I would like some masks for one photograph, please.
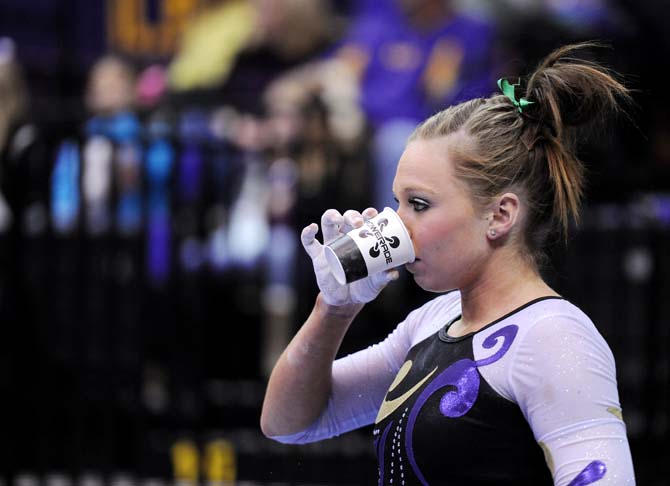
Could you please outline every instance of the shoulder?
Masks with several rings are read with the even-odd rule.
[[[614,377],[615,373],[614,359],[607,344],[589,317],[576,306],[567,300],[550,298],[530,303],[477,334],[473,340],[473,352],[476,360],[484,365],[479,370],[492,381],[492,385],[500,394],[517,402],[519,389],[533,388],[570,369],[588,370],[599,369],[606,375]]]
[[[550,338],[570,332],[574,332],[602,339],[594,324],[588,316],[576,306],[565,299],[548,297],[532,301],[504,316],[475,337],[476,340],[483,341],[488,336],[502,328],[511,326],[515,328],[515,342],[519,343],[527,339],[527,335],[531,333],[536,337],[543,337]]]
[[[539,303],[527,312],[520,321],[519,343],[543,353],[549,347],[559,345],[572,348],[594,349],[600,348],[610,354],[609,349],[604,339],[590,318],[580,309],[569,301],[562,299],[550,299]]]

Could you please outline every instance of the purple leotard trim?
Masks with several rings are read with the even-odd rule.
[[[405,442],[408,459],[415,474],[424,486],[429,486],[418,466],[415,459],[412,444],[414,424],[421,409],[430,396],[441,388],[448,386],[455,386],[456,390],[447,392],[440,401],[440,412],[447,417],[460,417],[470,409],[476,400],[479,388],[479,378],[474,361],[467,359],[463,359],[454,363],[434,379],[418,398],[411,411],[408,420],[405,438]]]
[[[489,349],[495,346],[499,338],[503,338],[503,342],[500,350],[490,357],[479,360],[476,363],[477,367],[489,365],[499,360],[504,355],[505,355],[511,346],[517,334],[519,329],[517,325],[509,325],[502,328],[488,336],[483,342],[482,345],[484,348]]]
[[[593,483],[601,479],[605,476],[607,469],[605,464],[600,461],[592,461],[570,482],[568,486],[585,486]]]
[[[380,437],[375,443],[375,447],[377,450],[377,454],[380,462],[379,467],[379,486],[383,486],[384,474],[384,451],[386,438],[391,427],[394,421],[390,421],[386,428],[384,430]]]

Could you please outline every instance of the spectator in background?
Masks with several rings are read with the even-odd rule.
[[[476,19],[458,11],[451,2],[440,0],[387,0],[387,8],[381,10],[377,7],[364,10],[353,23],[337,55],[347,63],[358,77],[361,90],[360,102],[374,127],[379,127],[392,120],[407,119],[416,123],[442,107],[489,92],[493,68],[493,53],[494,31],[492,25],[481,19]]]
[[[24,206],[29,206],[31,199],[38,196],[28,187],[22,187],[23,183],[31,184],[30,179],[40,179],[35,175],[44,168],[44,161],[37,159],[31,154],[36,145],[38,134],[37,126],[30,121],[28,92],[22,70],[16,58],[16,47],[12,39],[0,37],[0,234],[8,229],[12,222],[13,215],[21,214]],[[38,182],[33,180],[32,186]]]
[[[122,112],[134,110],[136,76],[133,66],[126,60],[118,56],[110,54],[102,57],[91,67],[86,88],[85,99],[88,110],[94,115],[107,116]]]
[[[213,2],[189,22],[176,55],[168,67],[168,78],[170,89],[178,98],[201,98],[213,94],[215,103],[232,105],[243,111],[262,112],[262,104],[260,95],[270,81],[287,70],[314,57],[330,46],[338,36],[339,17],[333,16],[329,0],[233,0]]]
[[[117,203],[116,226],[125,236],[138,233],[141,222],[141,204],[139,200],[142,188],[142,149],[139,142],[142,135],[142,127],[136,111],[137,91],[137,76],[134,65],[124,57],[109,54],[100,58],[90,69],[85,92],[85,104],[90,116],[86,123],[86,139],[83,146],[83,167],[82,188],[87,210],[94,210],[86,216],[88,228],[93,233],[106,230],[109,222],[114,218],[109,214],[113,205],[112,180],[115,180]]]
[[[392,195],[388,189],[391,185],[395,166],[407,138],[419,121],[442,108],[467,99],[488,94],[492,82],[494,67],[494,30],[492,25],[483,20],[470,17],[456,10],[452,2],[440,0],[394,0],[385,10],[373,9],[369,15],[364,13],[354,22],[345,42],[338,54],[354,71],[360,82],[360,103],[374,131],[373,149],[374,198],[373,205],[380,209],[393,204]]]
[[[27,105],[27,95],[22,74],[15,58],[15,46],[13,41],[8,38],[0,38],[0,243],[1,247],[0,266],[0,295],[4,295],[10,282],[5,280],[9,274],[8,269],[12,261],[8,257],[9,253],[6,243],[5,233],[11,228],[13,216],[19,208],[16,199],[22,197],[21,193],[12,189],[10,182],[14,182],[12,176],[20,170],[22,155],[25,150],[32,142],[35,130],[30,125],[26,125]],[[4,299],[0,299],[0,317],[4,317],[5,311]]]
[[[452,2],[440,0],[385,0],[382,4],[369,2],[361,5],[347,33],[329,61],[292,73],[281,81],[286,85],[301,83],[305,88],[321,90],[335,113],[342,112],[341,105],[357,104],[372,132],[373,172],[375,191],[372,204],[380,209],[393,203],[390,188],[395,165],[403,149],[406,139],[421,119],[453,103],[487,94],[493,84],[493,74],[495,70],[494,28],[491,23],[468,15],[456,9]],[[363,129],[356,109],[350,108],[340,120],[349,119],[348,124]],[[295,92],[295,88],[285,87],[286,93]],[[353,83],[353,88],[346,88],[347,83]]]
[[[35,437],[44,435],[40,414],[42,408],[34,405],[40,402],[39,396],[48,396],[50,407],[56,402],[55,396],[40,386],[41,380],[48,381],[40,366],[47,352],[41,339],[45,328],[39,318],[44,310],[44,306],[35,304],[44,294],[46,278],[45,263],[40,244],[47,228],[47,193],[51,152],[39,121],[30,109],[32,101],[17,48],[12,39],[0,37],[0,318],[4,333],[0,349],[0,394],[7,398],[0,406],[0,415],[7,419],[2,425],[5,446],[0,444],[0,454],[3,458],[3,473],[10,473],[12,465],[20,467],[28,458],[35,457]]]
[[[13,41],[8,38],[0,38],[0,99],[2,103],[2,109],[0,112],[0,148],[4,149],[11,137],[11,133],[15,126],[21,119],[25,117],[27,105],[27,96],[22,75],[19,67],[15,59],[15,46]]]
[[[179,49],[169,68],[169,82],[176,91],[205,87],[224,82],[233,68],[236,56],[251,43],[255,28],[255,11],[250,1],[233,1],[231,2],[218,2],[204,10],[190,21],[181,40]]]

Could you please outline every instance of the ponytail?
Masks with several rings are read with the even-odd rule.
[[[575,154],[576,129],[604,123],[606,115],[620,111],[620,101],[629,100],[628,90],[616,79],[614,74],[599,64],[570,56],[587,48],[600,47],[595,43],[581,43],[562,47],[553,52],[542,61],[528,80],[525,97],[536,101],[526,112],[527,125],[523,137],[526,141],[529,134],[541,132],[544,140],[544,153],[549,172],[549,178],[553,185],[553,217],[566,238],[571,219],[578,222],[584,182],[583,166]]]

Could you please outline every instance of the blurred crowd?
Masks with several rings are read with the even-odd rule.
[[[390,184],[406,139],[421,119],[453,103],[494,92],[497,78],[521,76],[554,47],[568,42],[595,39],[610,45],[597,53],[633,87],[637,106],[624,121],[580,149],[591,175],[588,200],[592,207],[644,207],[646,217],[670,225],[670,98],[659,74],[670,47],[664,24],[670,8],[660,1],[598,0],[245,0],[138,1],[32,0],[2,2],[0,17],[0,314],[8,336],[0,346],[0,385],[16,399],[5,404],[9,442],[0,449],[8,467],[0,473],[91,467],[138,471],[139,458],[154,446],[143,441],[147,431],[180,431],[255,425],[259,393],[245,388],[250,414],[221,413],[230,382],[261,381],[305,314],[316,289],[299,243],[298,232],[332,206],[338,209],[394,206]],[[364,314],[343,345],[342,354],[380,338],[425,296],[402,279]],[[161,465],[148,464],[147,474],[165,475]],[[631,212],[623,209],[614,216],[628,224]],[[188,443],[175,451],[189,455]]]

